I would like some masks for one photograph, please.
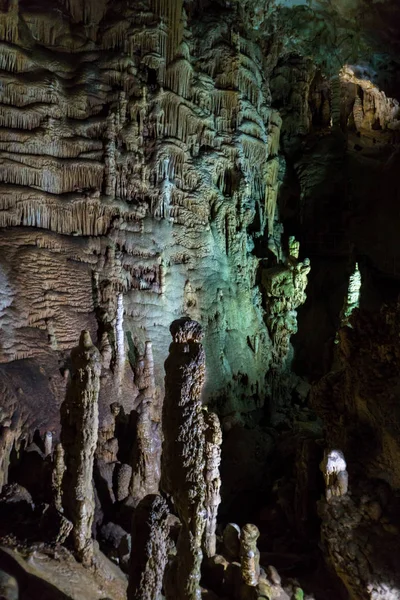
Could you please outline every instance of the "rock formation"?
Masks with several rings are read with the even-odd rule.
[[[64,449],[61,443],[58,443],[55,449],[53,461],[52,478],[52,491],[54,506],[58,511],[63,512],[63,481],[66,468],[65,461],[65,454]]]
[[[241,571],[243,582],[247,585],[253,587],[258,584],[260,573],[260,554],[257,547],[257,543],[260,533],[257,527],[251,524],[247,524],[241,529],[240,538],[240,549]]]
[[[74,546],[78,559],[86,565],[90,565],[93,557],[92,527],[94,512],[93,466],[98,434],[98,406],[99,382],[101,367],[101,360],[99,352],[92,342],[89,332],[83,331],[80,338],[79,346],[71,352],[71,359],[73,371],[66,399],[61,408],[61,441],[64,451],[64,456],[66,469],[63,478],[63,504],[66,516],[73,522],[73,536]]]
[[[400,268],[398,175],[400,164],[399,48],[400,4],[392,0],[63,0],[0,0],[0,567],[17,579],[22,592],[33,585],[32,595],[124,600],[131,553],[130,597],[166,596],[168,600],[228,599],[389,600],[399,597],[400,429],[398,405]],[[97,569],[85,569],[70,552],[70,527],[77,557],[87,565],[94,559]],[[173,336],[165,379],[163,367],[170,342],[169,323]],[[81,345],[69,355],[82,331]]]
[[[206,556],[211,557],[216,554],[216,532],[218,508],[221,501],[220,491],[221,483],[219,468],[221,460],[221,456],[222,432],[218,416],[214,413],[206,412],[204,416],[206,426],[205,437],[205,479],[206,485],[205,502],[205,506],[207,513],[207,517],[204,535],[203,550]]]
[[[325,451],[323,460],[320,466],[322,472],[325,480],[326,490],[326,499],[328,502],[334,497],[341,497],[347,494],[348,488],[348,473],[346,469],[347,465],[342,452],[338,450],[333,450],[329,451]]]
[[[140,393],[137,399],[139,415],[137,419],[135,443],[133,449],[132,478],[130,484],[130,494],[136,503],[149,494],[158,493],[160,477],[161,443],[161,413],[155,381],[154,372],[154,363],[151,342],[147,341],[145,347],[145,354],[139,362],[141,366],[137,369],[135,381]]]
[[[169,511],[165,501],[160,495],[148,495],[140,501],[135,512],[132,527],[132,537],[133,541],[129,571],[128,600],[161,600],[164,572],[167,562],[169,526],[168,519]]]
[[[206,424],[202,407],[201,394],[205,377],[205,355],[201,342],[203,335],[201,327],[197,322],[185,318],[174,322],[170,328],[173,339],[165,366],[165,395],[163,413],[162,486],[165,492],[172,496],[175,508],[182,523],[177,545],[177,560],[174,566],[176,570],[174,577],[175,589],[166,589],[168,600],[175,598],[182,600],[200,600],[200,570],[202,558],[202,544],[206,523],[205,439],[206,431]]]

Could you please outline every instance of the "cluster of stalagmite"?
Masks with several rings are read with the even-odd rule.
[[[78,559],[89,566],[93,558],[93,551],[92,528],[95,506],[94,502],[93,473],[94,458],[98,436],[98,399],[100,384],[101,361],[99,352],[93,344],[88,331],[82,331],[78,347],[71,352],[72,367],[73,371],[66,399],[61,408],[61,441],[65,454],[65,471],[63,477],[63,493],[62,500],[66,516],[72,521],[74,546]]]

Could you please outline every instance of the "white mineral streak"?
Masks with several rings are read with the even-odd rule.
[[[116,337],[117,363],[119,369],[121,369],[125,361],[125,355],[124,332],[123,326],[124,314],[124,309],[123,294],[119,293],[117,299],[117,309],[115,329]]]
[[[333,449],[335,450],[325,451],[323,460],[321,463],[320,468],[324,476],[326,487],[326,498],[328,502],[334,497],[340,497],[346,495],[348,490],[348,477],[346,461],[345,460],[342,451]]]

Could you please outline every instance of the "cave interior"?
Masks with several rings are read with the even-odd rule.
[[[391,0],[0,0],[0,600],[400,600],[400,2]]]

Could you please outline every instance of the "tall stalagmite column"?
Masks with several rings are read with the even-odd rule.
[[[169,530],[168,519],[169,511],[165,500],[159,495],[147,495],[139,504],[135,512],[132,524],[132,548],[130,562],[128,593],[128,600],[161,600],[164,572],[167,561],[168,537]]]
[[[200,600],[200,570],[202,559],[202,543],[206,521],[205,498],[206,489],[204,473],[205,469],[205,437],[206,425],[202,408],[201,393],[205,378],[205,355],[201,342],[203,335],[201,327],[197,322],[186,319],[181,319],[173,322],[170,328],[173,339],[169,356],[165,363],[165,397],[163,409],[163,429],[164,439],[162,457],[162,486],[172,497],[182,524],[177,546],[176,573],[168,579],[175,582],[176,589],[166,589],[167,600]]]
[[[203,543],[203,549],[205,554],[209,557],[215,556],[216,551],[216,529],[218,508],[221,501],[220,491],[221,481],[219,470],[221,459],[222,432],[218,416],[214,413],[205,412],[206,432],[205,455],[205,474],[206,490],[205,505],[207,513],[207,517]]]
[[[95,506],[93,484],[93,465],[98,435],[98,399],[100,383],[101,361],[100,353],[93,344],[88,331],[82,331],[78,347],[72,350],[71,354],[72,368],[72,378],[67,393],[66,399],[61,408],[61,440],[65,453],[65,461],[66,469],[63,480],[63,501],[66,516],[73,522],[73,540],[78,559],[88,566],[92,563],[93,547],[91,533]]]
[[[145,354],[143,358],[143,367],[137,375],[135,382],[140,391],[139,406],[139,415],[137,425],[136,438],[133,453],[132,476],[130,484],[130,493],[136,503],[149,494],[154,494],[158,492],[160,477],[160,463],[161,447],[160,414],[159,407],[156,401],[156,390],[154,370],[154,362],[151,341],[146,341]]]

